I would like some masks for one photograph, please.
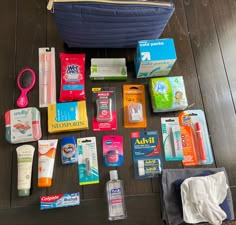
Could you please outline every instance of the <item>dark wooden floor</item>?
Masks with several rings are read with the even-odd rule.
[[[100,184],[87,186],[82,188],[78,184],[76,166],[62,166],[59,153],[56,158],[53,187],[46,189],[37,189],[37,157],[35,157],[33,171],[32,196],[24,198],[17,197],[16,182],[16,146],[5,142],[4,116],[5,111],[16,107],[15,103],[19,92],[16,87],[16,76],[18,71],[25,67],[32,67],[38,74],[38,47],[52,46],[56,47],[58,87],[59,88],[60,77],[59,52],[71,52],[86,53],[87,66],[86,75],[89,75],[90,57],[126,57],[129,75],[128,83],[143,83],[147,84],[147,80],[137,80],[134,75],[133,68],[133,59],[134,49],[79,49],[71,50],[65,49],[63,42],[60,38],[51,14],[46,9],[47,0],[8,0],[1,2],[0,15],[0,109],[1,117],[0,146],[0,224],[96,224],[110,224],[107,219],[107,207],[105,197],[105,183],[108,179],[108,169],[102,165],[101,148],[101,137],[110,132],[94,133],[90,130],[72,133],[78,137],[96,135],[98,144]],[[212,167],[225,167],[228,173],[235,206],[236,206],[236,117],[235,113],[236,97],[236,0],[175,0],[176,10],[164,32],[162,37],[174,37],[178,59],[170,75],[183,75],[185,82],[189,104],[194,104],[193,109],[203,109],[206,114],[212,146],[214,150],[215,163]],[[125,147],[125,163],[119,170],[119,177],[124,180],[128,215],[127,219],[112,224],[144,225],[161,224],[160,209],[159,179],[136,181],[134,177],[129,135],[132,129],[123,129],[122,96],[122,86],[125,82],[92,82],[87,79],[86,89],[89,124],[91,129],[91,103],[90,92],[92,86],[116,86],[117,90],[119,130],[115,133],[124,135]],[[80,207],[43,211],[39,211],[39,196],[49,194],[80,191],[82,198]],[[151,106],[147,93],[148,129],[158,129],[160,135],[160,115],[151,113]],[[61,135],[48,135],[47,130],[47,117],[46,110],[41,110],[42,116],[43,139],[61,138]],[[38,84],[30,94],[30,106],[38,106]],[[182,168],[181,163],[164,163],[164,168]]]

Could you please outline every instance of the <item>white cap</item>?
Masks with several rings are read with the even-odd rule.
[[[110,180],[118,180],[118,175],[117,170],[111,170],[110,172],[109,170],[110,176]]]

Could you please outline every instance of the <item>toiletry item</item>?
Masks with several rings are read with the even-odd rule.
[[[152,104],[153,112],[166,112],[184,110],[188,105],[185,89],[184,81],[182,76],[174,76],[170,77],[165,77],[151,78],[149,83],[149,87],[151,99]]]
[[[32,171],[33,158],[35,149],[32,145],[23,145],[16,148],[17,156],[17,161],[18,173],[17,180],[18,180],[17,184],[18,196],[20,197],[29,196],[30,194],[31,183]]]
[[[165,160],[168,161],[178,161],[183,160],[184,156],[183,157],[182,141],[180,133],[180,128],[179,124],[178,117],[162,117],[161,120],[162,134],[163,144],[165,156]]]
[[[179,117],[179,122],[181,129],[181,135],[184,158],[182,162],[184,166],[188,166],[207,165],[212,164],[214,160],[213,158],[212,149],[208,132],[207,124],[204,112],[201,110],[185,110],[179,114],[178,119]]]
[[[40,113],[38,109],[33,107],[27,107],[29,108],[20,109],[16,109],[10,110],[5,113],[5,127],[6,131],[5,134],[6,140],[10,143],[14,144],[19,143],[23,143],[27,142],[36,141],[40,139],[42,135],[41,130]]]
[[[196,131],[196,135],[198,146],[199,153],[200,157],[200,160],[204,161],[205,159],[206,161],[206,156],[204,144],[204,140],[203,138],[201,129],[200,124],[201,123],[197,122],[195,124]]]
[[[93,80],[126,80],[127,78],[127,74],[126,59],[124,58],[92,58],[91,60],[90,75],[90,79]]]
[[[41,196],[40,199],[40,210],[43,210],[57,208],[75,206],[80,205],[80,193],[78,192],[76,193],[72,193],[58,194],[45,196]]]
[[[142,122],[143,120],[143,113],[142,104],[140,103],[132,103],[128,105],[128,106],[129,122],[134,123],[138,122]]]
[[[93,131],[102,131],[113,130],[117,130],[117,120],[116,99],[116,92],[114,87],[95,87],[97,88],[92,88],[92,99],[94,107],[93,114],[92,123]]]
[[[154,130],[155,131],[143,131],[131,132],[130,136],[131,136],[132,153],[133,157],[134,170],[135,178],[138,179],[144,179],[156,177],[159,177],[162,171],[162,167],[163,167],[161,158],[160,147],[160,141],[158,136],[158,132]]]
[[[85,54],[70,54],[60,53],[61,67],[61,81],[60,96],[59,101],[61,102],[76,101],[85,100]]]
[[[123,136],[119,135],[105,135],[107,136],[103,136],[102,140],[103,148],[103,163],[104,161],[105,166],[121,166],[123,163]]]
[[[86,137],[82,138],[78,138],[77,140],[78,156],[78,162],[79,180],[79,184],[82,185],[95,184],[99,183],[99,174],[98,165],[97,152],[96,137]]]
[[[35,72],[30,68],[26,68],[22,70],[21,70],[18,75],[17,80],[17,85],[21,92],[21,94],[19,98],[17,100],[17,105],[19,108],[23,108],[27,107],[28,103],[28,99],[27,94],[34,86],[35,85],[36,77]]]
[[[123,96],[124,116],[124,127],[127,128],[146,128],[147,126],[146,108],[145,99],[145,89],[144,85],[123,85]]]
[[[50,104],[55,104],[56,102],[56,81],[55,60],[55,48],[51,48],[45,47],[47,48],[39,48],[39,107],[47,107],[49,103]]]
[[[71,136],[67,137],[62,138],[61,143],[61,154],[62,164],[72,164],[77,163],[78,159],[78,157],[76,143],[75,137]]]
[[[48,187],[52,186],[52,182],[54,166],[56,152],[58,140],[56,139],[52,140],[39,140],[38,143],[38,187]]]
[[[138,44],[134,61],[137,78],[142,78],[160,76],[164,76],[168,75],[176,60],[176,55],[174,41],[172,38],[165,38],[167,39],[146,40],[138,41]]]
[[[112,221],[114,220],[118,220],[125,219],[127,216],[125,203],[124,194],[124,190],[123,181],[118,179],[118,175],[117,170],[111,170],[110,173],[110,180],[106,183],[106,187],[108,206],[108,219]]]
[[[88,129],[88,120],[87,115],[86,102],[84,101],[81,101],[77,102],[69,102],[53,104],[48,105],[48,132],[51,133],[62,132],[71,131],[84,130]]]
[[[98,98],[96,101],[97,114],[96,118],[97,122],[108,122],[112,120],[112,99],[110,98]]]

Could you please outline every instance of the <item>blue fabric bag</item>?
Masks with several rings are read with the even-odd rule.
[[[136,47],[138,41],[143,40],[158,39],[165,27],[174,11],[174,6],[172,2],[148,1],[137,0],[133,1],[107,0],[49,0],[48,9],[52,11],[53,15],[61,36],[68,47],[99,48],[131,48]]]

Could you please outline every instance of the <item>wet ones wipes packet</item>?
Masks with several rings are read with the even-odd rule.
[[[84,75],[85,71],[85,54],[70,54],[60,53],[61,65],[61,81],[60,96],[59,100],[60,102],[73,101],[85,100],[85,79]]]

